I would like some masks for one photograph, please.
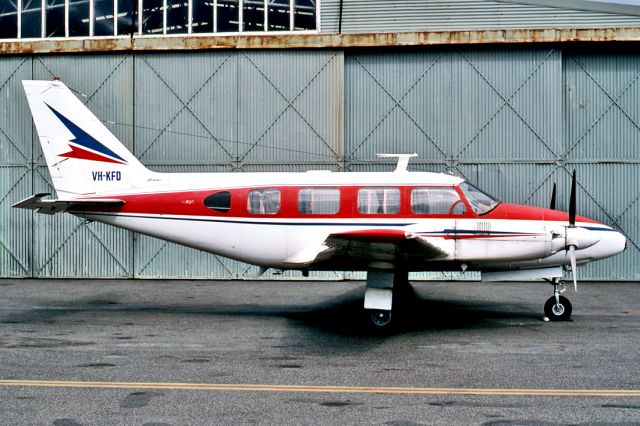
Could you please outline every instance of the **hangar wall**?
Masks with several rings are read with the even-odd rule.
[[[336,33],[341,32],[346,34],[391,32],[430,31],[509,29],[608,28],[638,27],[640,20],[637,6],[618,4],[612,5],[605,2],[589,1],[499,0],[459,0],[455,1],[431,0],[409,0],[399,1],[377,0],[322,0],[320,13],[321,23],[320,28],[323,33]]]
[[[322,169],[357,171],[394,169],[392,163],[382,164],[374,159],[375,152],[418,152],[420,156],[411,166],[412,170],[449,171],[466,177],[505,201],[547,206],[554,180],[559,183],[559,208],[567,209],[570,172],[578,170],[578,212],[619,228],[632,240],[628,250],[615,258],[592,264],[580,271],[581,279],[640,279],[639,137],[640,58],[633,53],[584,51],[556,45],[539,48],[481,49],[430,48],[367,50],[230,51],[22,56],[2,56],[0,67],[0,277],[174,277],[235,278],[250,277],[257,268],[162,241],[64,215],[48,216],[8,207],[34,192],[52,192],[20,83],[22,79],[49,79],[57,74],[149,168],[160,171],[296,171]],[[459,274],[420,274],[421,279],[461,278]],[[328,278],[343,276],[333,273],[321,275]]]

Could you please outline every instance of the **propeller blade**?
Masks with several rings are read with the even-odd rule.
[[[551,199],[550,208],[550,209],[555,210],[556,210],[556,183],[554,182]]]
[[[574,287],[575,292],[577,292],[577,273],[576,268],[577,270],[576,259],[576,253],[575,255],[576,247],[572,245],[570,246],[569,247],[569,253],[571,264]]]
[[[575,227],[576,213],[576,172],[574,169],[572,177],[572,181],[570,197],[569,212],[569,222],[571,227]]]

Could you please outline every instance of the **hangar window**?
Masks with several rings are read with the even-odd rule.
[[[225,213],[229,211],[231,207],[231,193],[228,191],[222,191],[210,195],[205,198],[204,201],[205,206],[211,209],[216,211]]]
[[[42,6],[41,1],[43,0],[24,0],[22,3],[21,15],[19,19],[21,22],[20,37],[25,38],[38,38],[42,36],[41,27]]]
[[[461,200],[457,192],[452,188],[445,188],[424,187],[420,188],[414,188],[411,193],[411,208],[413,213],[418,214],[462,214],[466,213],[466,208],[464,204]]]
[[[69,3],[68,22],[68,28],[69,36],[75,37],[84,36],[89,36],[91,28],[89,24],[91,17],[91,6],[89,2],[84,1],[84,2]]]
[[[363,214],[393,214],[398,213],[400,206],[400,191],[398,188],[390,187],[376,187],[374,188],[361,188],[358,192],[358,211]]]
[[[94,24],[93,35],[98,36],[114,36],[114,0],[94,0],[94,7],[93,20]]]
[[[65,0],[46,0],[46,29],[45,33],[47,37],[65,37]]]
[[[0,0],[0,39],[21,38],[114,36],[149,35],[207,33],[212,34],[219,33],[316,31],[319,11],[317,0],[21,0]]]
[[[247,209],[250,214],[277,214],[280,209],[280,190],[272,188],[267,189],[252,190],[248,194],[247,205]]]
[[[334,214],[338,213],[340,206],[340,190],[337,188],[304,188],[299,191],[298,196],[298,209],[301,214]]]
[[[16,1],[4,1],[0,3],[0,38],[6,38],[6,39],[18,37],[17,28],[17,9],[18,5]]]
[[[118,0],[117,3],[113,3],[118,7],[114,11],[115,18],[114,21],[114,33],[117,35],[130,35],[135,31],[137,27],[135,5],[131,0]]]

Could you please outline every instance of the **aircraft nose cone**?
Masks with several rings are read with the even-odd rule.
[[[609,227],[607,231],[596,231],[600,239],[593,247],[592,249],[585,249],[585,255],[588,251],[589,256],[593,259],[602,259],[617,255],[626,249],[629,243],[627,239],[623,234],[612,229]]]
[[[623,234],[619,232],[610,232],[608,238],[605,239],[607,246],[609,253],[610,251],[609,257],[619,253],[627,249],[629,243],[627,238]]]

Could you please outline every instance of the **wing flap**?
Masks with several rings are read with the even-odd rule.
[[[411,232],[395,229],[366,229],[332,234],[328,237],[325,244],[331,247],[333,242],[338,244],[346,242],[358,242],[384,244],[392,244],[398,247],[401,251],[424,257],[431,259],[435,259],[445,257],[449,255],[445,250],[431,243],[428,239]]]
[[[115,199],[96,199],[74,200],[66,200],[44,199],[50,193],[38,193],[12,205],[13,208],[19,208],[35,210],[39,213],[52,215],[58,213],[68,211],[87,211],[104,210],[105,207],[109,208],[118,207],[124,204],[125,200]]]
[[[293,267],[309,266],[327,260],[337,254],[348,256],[378,258],[383,252],[388,256],[395,256],[396,248],[413,256],[418,256],[424,259],[438,259],[449,256],[449,253],[419,235],[396,229],[362,229],[330,234],[321,244],[304,249],[286,259],[285,263]]]

